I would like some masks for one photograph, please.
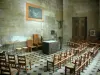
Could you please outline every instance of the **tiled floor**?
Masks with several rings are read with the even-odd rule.
[[[41,53],[43,52],[39,51],[38,52],[34,52],[27,54],[29,53],[23,54],[26,56],[27,60],[31,60],[32,62],[32,69],[27,71],[27,74],[25,71],[23,72],[24,71],[20,72],[20,75],[64,75],[64,66],[60,67],[62,68],[57,70],[53,73],[52,71],[50,72],[46,72],[46,66],[47,60],[51,60],[52,58],[53,53],[52,55],[45,55]],[[89,66],[88,64],[88,68],[87,66],[84,71],[80,73],[82,74],[80,75],[97,75],[97,70],[100,69],[100,51],[96,56],[91,62]],[[59,52],[61,51],[57,52],[57,53],[61,53]]]
[[[47,55],[43,54],[41,50],[40,51],[36,51],[29,53],[31,52],[27,53],[22,54],[24,53],[19,54],[21,55],[25,55],[26,56],[27,64],[28,64],[29,64],[29,61],[31,61],[32,67],[31,71],[29,65],[28,65],[27,66],[28,69],[27,72],[23,70],[21,70],[20,75],[64,75],[64,66],[61,67],[61,69],[57,69],[54,73],[52,71],[48,72],[46,71],[47,61],[48,60],[52,60],[52,58],[53,54],[49,55]],[[83,72],[81,72],[81,75],[97,75],[97,70],[100,69],[100,50],[99,52],[96,56],[91,62],[89,66],[88,64],[88,67],[85,68]],[[66,51],[66,50],[64,47],[63,50],[56,53],[57,54],[58,54],[63,51]],[[68,49],[69,49],[68,47],[67,51]]]

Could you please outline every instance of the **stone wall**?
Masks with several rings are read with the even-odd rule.
[[[99,17],[99,4],[100,4],[98,0],[5,0],[0,0],[0,43],[3,44],[7,42],[16,41],[24,41],[30,37],[34,34],[36,34],[36,33],[42,36],[44,40],[48,40],[51,39],[51,30],[55,30],[57,34],[57,37],[61,36],[62,34],[60,31],[62,31],[62,29],[59,29],[57,19],[59,20],[59,16],[57,17],[58,12],[63,12],[63,40],[64,43],[72,38],[72,17],[87,17],[87,26],[88,30],[87,31],[87,35],[89,35],[89,31],[90,29],[94,29],[99,30],[98,28],[100,28]],[[26,21],[26,2],[29,3],[34,4],[40,6],[44,9],[44,14],[43,16],[44,20],[43,22],[33,21]],[[62,1],[63,1],[63,8],[62,5]]]
[[[98,0],[63,0],[63,17],[64,21],[63,25],[64,23],[63,28],[63,32],[64,42],[65,42],[71,39],[72,37],[72,17],[87,17],[87,35],[89,35],[89,30],[92,29],[96,29],[97,31],[98,27],[99,19],[98,21],[99,17],[98,18],[99,14],[99,6],[98,2],[99,4]]]
[[[62,0],[0,0],[0,43],[3,44],[8,43],[6,42],[19,41],[24,41],[30,37],[34,34],[38,34],[42,36],[43,36],[44,41],[45,40],[47,40],[51,39],[51,30],[55,30],[58,35],[60,34],[58,33],[57,33],[59,29],[58,28],[58,24],[56,20],[56,14],[57,12],[63,10],[61,9],[62,5]],[[34,20],[30,21],[27,21],[26,18],[26,2],[29,3],[37,5],[43,8],[44,10],[44,14],[43,16],[44,20],[43,22],[33,21]]]

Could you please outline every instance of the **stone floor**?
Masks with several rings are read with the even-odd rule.
[[[25,55],[26,57],[27,62],[27,66],[28,70],[27,71],[23,70],[21,70],[20,75],[64,75],[64,66],[61,67],[61,69],[57,69],[54,73],[52,71],[48,72],[46,71],[47,61],[48,60],[52,60],[52,58],[53,54],[49,55],[47,55],[43,54],[41,50],[37,51],[34,51],[30,53],[31,52],[26,53],[20,52],[15,54],[18,55],[16,54],[21,55]],[[89,66],[85,68],[83,72],[81,72],[81,75],[98,75],[99,74],[100,75],[100,71],[97,70],[100,69],[100,50],[99,52],[96,56],[91,62],[90,65],[87,65]],[[32,64],[32,68],[30,71],[30,68],[28,64],[29,64],[29,61],[33,62],[30,64]],[[61,53],[62,51],[66,51],[66,47],[65,49],[64,47],[62,50],[56,53],[57,54]],[[69,50],[69,48],[67,48],[67,50]],[[13,53],[14,55],[14,52]]]
[[[52,55],[54,54],[48,55],[42,54],[42,52],[41,51],[37,51],[37,52],[28,53],[24,54],[26,56],[27,60],[31,60],[32,62],[32,69],[27,71],[28,72],[22,71],[21,70],[20,75],[64,75],[64,66],[61,67],[61,69],[57,69],[54,73],[52,71],[48,72],[46,72],[46,66],[47,60],[51,60],[52,59]],[[81,72],[81,75],[97,75],[98,68],[99,70],[100,68],[100,51],[92,61],[91,61],[90,65],[87,65],[89,66],[85,68],[83,72]],[[58,52],[55,54],[60,53],[60,51]]]
[[[45,72],[43,71],[43,67],[44,67],[47,65],[42,63],[47,63],[45,61],[41,59],[40,61],[41,63],[34,64],[33,69],[32,70],[27,72],[28,74],[33,75],[64,75],[64,67],[63,67],[55,72],[54,73],[52,72]],[[97,70],[100,69],[100,51],[95,58],[93,60],[88,67],[84,68],[86,69],[80,74],[83,75],[96,75],[97,74]],[[44,62],[41,62],[42,61]],[[42,66],[42,64],[43,64],[43,65]]]

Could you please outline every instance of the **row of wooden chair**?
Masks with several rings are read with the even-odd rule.
[[[18,73],[20,70],[20,69],[24,69],[27,70],[26,61],[26,60],[25,56],[17,56],[18,63],[16,60],[15,55],[7,55],[9,56],[4,55],[0,55],[0,63],[1,67],[0,65],[1,74],[6,72],[6,70],[10,75],[12,72],[12,68],[17,69]],[[31,69],[31,65],[30,63],[30,67]],[[8,69],[10,71],[7,71]],[[2,69],[2,67],[3,67],[3,68]]]
[[[72,42],[67,42],[67,46],[69,46],[75,48],[79,47],[80,46],[76,43]]]
[[[71,40],[71,41],[67,43],[67,45],[71,45],[76,44],[79,46],[80,44],[87,43],[89,47],[90,46],[91,47],[92,45],[92,47],[96,45],[97,44],[99,43],[94,43],[90,41],[86,40]]]
[[[84,52],[85,48],[86,49],[88,45],[87,43],[83,43],[79,45],[80,46],[74,49],[75,53],[74,51],[75,55],[79,55]]]
[[[74,42],[72,43],[80,44],[88,42],[87,40],[76,40],[72,39],[68,42]]]
[[[91,59],[89,52],[86,54],[85,53],[83,57],[82,55],[78,61],[78,64],[76,60],[75,65],[76,65],[75,69],[76,75],[81,73],[79,72],[82,70],[83,72],[83,70],[87,65],[88,67],[88,65],[90,62],[90,57]]]
[[[77,72],[79,71],[79,75],[80,73],[81,68],[83,72],[83,70],[87,65],[88,67],[88,63],[89,64],[91,59],[95,57],[98,52],[98,47],[96,46],[94,47],[93,48],[93,54],[92,56],[90,51],[86,54],[84,54],[84,60],[85,60],[79,67],[76,71]],[[76,74],[77,74],[77,73],[76,73]]]
[[[89,44],[86,42],[72,42],[71,41],[67,42],[67,45],[70,46],[72,45],[72,47],[75,47],[75,44],[77,48],[78,47],[81,45],[82,46]]]
[[[78,55],[84,52],[84,50],[87,50],[85,49],[89,46],[88,45],[87,43],[82,43],[79,48],[79,52]]]
[[[3,75],[15,75],[13,74],[15,71],[16,70],[12,69],[11,68],[8,62],[7,62],[5,54],[0,53],[0,74]],[[18,71],[17,69],[16,71]]]
[[[93,55],[91,55],[91,50],[86,52],[85,52],[83,56],[82,55],[78,57],[78,58],[73,61],[74,64],[67,64],[65,67],[65,75],[67,75],[67,69],[68,69],[72,70],[69,72],[72,73],[75,75],[80,75],[80,72],[84,70],[83,69],[87,66],[89,65],[87,64],[89,64],[91,59],[98,53],[98,47],[96,46],[94,47],[93,48]],[[73,65],[74,66],[69,66],[69,65]]]
[[[70,67],[67,67],[65,66],[65,75],[66,75],[66,70],[68,68],[73,71],[75,75],[75,72],[78,72],[78,73],[76,73],[76,75],[80,74],[80,69],[82,68],[83,71],[83,67],[86,67],[84,66],[85,63],[87,65],[88,62],[90,62],[90,60],[91,58],[95,57],[98,52],[98,49],[100,45],[98,43],[91,43],[91,42],[88,42],[86,41],[85,42],[83,41],[83,42],[80,42],[80,41],[78,42],[77,43],[75,42],[75,44],[79,45],[80,44],[80,48],[79,47],[76,49],[78,52],[79,55],[80,55],[80,52],[83,52],[84,49],[82,50],[82,46],[84,47],[84,46],[91,47],[92,49],[91,51],[88,52],[91,54],[91,58],[85,59],[86,61],[85,61],[82,63],[82,60],[81,59],[82,59],[82,57],[81,58],[79,56],[80,60],[79,63],[82,63],[82,65],[79,66],[80,67],[75,70],[75,66],[70,66]],[[69,43],[72,43],[72,42],[70,42],[68,43],[69,45],[73,45]],[[85,44],[85,45],[82,45],[82,44]],[[74,41],[73,44],[74,44]],[[72,46],[73,47],[73,46]],[[92,47],[93,47],[93,48]],[[78,49],[79,49],[79,50]],[[84,53],[85,54],[85,53]],[[87,56],[88,56],[88,55]],[[85,57],[84,57],[85,58]]]
[[[75,56],[77,52],[75,51],[78,51],[78,54],[81,54],[79,53],[87,47],[87,44],[84,43],[84,44],[81,45],[83,46],[79,45],[80,46],[76,48],[72,48],[70,51],[66,52],[56,55],[54,55],[53,60],[54,61],[47,61],[47,71],[49,68],[49,64],[51,64],[53,69],[53,73],[54,71],[55,66],[58,66],[58,68],[61,68],[61,65],[65,63],[66,63],[67,60],[73,58],[74,54]],[[81,49],[81,50],[80,51],[80,49]]]
[[[16,68],[16,70],[12,69],[11,68],[9,64],[10,63],[4,62],[2,63],[4,64],[0,64],[0,75],[16,75],[18,71]]]
[[[47,64],[47,72],[50,68],[51,67],[53,68],[53,73],[55,69],[55,65],[56,66],[59,68],[61,68],[61,65],[65,63],[66,61],[70,59],[71,60],[74,55],[73,50],[69,50],[71,51],[64,52],[57,55],[54,54],[53,59],[53,61],[49,61],[48,59]],[[51,66],[49,66],[50,64]]]

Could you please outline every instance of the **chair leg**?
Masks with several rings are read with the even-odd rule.
[[[65,65],[65,75],[67,75],[67,69]]]
[[[59,68],[61,68],[61,62],[59,65]]]
[[[29,63],[30,67],[30,71],[32,69],[31,66],[31,61]]]
[[[75,75],[75,68],[74,70],[74,75]]]
[[[47,62],[47,72],[48,70],[48,60]]]
[[[54,71],[54,62],[53,64],[53,73]]]
[[[27,67],[25,66],[26,71],[27,69]],[[23,67],[24,69],[24,66]]]

